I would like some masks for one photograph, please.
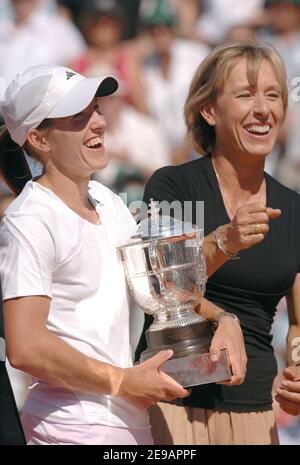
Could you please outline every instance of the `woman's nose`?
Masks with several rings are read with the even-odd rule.
[[[106,119],[105,118],[103,114],[98,111],[94,111],[92,118],[91,125],[91,129],[94,130],[100,130],[102,131],[106,129],[107,125]]]
[[[259,116],[265,118],[267,118],[269,114],[269,106],[267,100],[264,96],[256,96],[255,100],[254,105],[253,111],[255,116]]]

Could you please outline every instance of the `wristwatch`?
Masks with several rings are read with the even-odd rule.
[[[225,311],[220,311],[216,316],[214,321],[216,325],[218,325],[221,318],[225,317],[229,317],[234,319],[240,326],[240,321],[238,317],[233,313],[232,313]]]

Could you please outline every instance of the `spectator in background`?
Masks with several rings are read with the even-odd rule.
[[[168,143],[165,136],[158,123],[152,118],[137,111],[131,106],[126,103],[124,99],[128,94],[128,87],[118,76],[119,88],[117,92],[112,95],[102,99],[101,105],[102,111],[106,119],[108,125],[105,138],[106,149],[110,162],[106,169],[95,174],[94,179],[99,180],[108,186],[115,189],[120,175],[130,175],[137,170],[145,182],[155,170],[170,163],[170,152]],[[113,74],[111,69],[99,69],[100,75],[106,75]]]
[[[43,10],[44,0],[11,0],[11,5],[13,8],[13,17],[4,19],[0,21],[0,75],[5,81],[7,86],[18,72],[30,66],[41,64],[65,64],[73,59],[85,49],[85,44],[83,38],[73,24],[60,16],[53,14],[47,13]]]
[[[80,27],[80,18],[83,12],[91,6],[94,2],[94,0],[56,0],[59,7],[59,12],[75,22],[76,25]],[[123,39],[131,39],[135,37],[137,32],[138,11],[139,9],[140,0],[119,0],[115,3],[118,3],[126,11],[127,15],[127,22],[126,27],[123,34]],[[98,8],[107,8],[110,4],[115,2],[111,0],[97,0]]]
[[[145,113],[149,113],[145,103],[143,80],[137,52],[134,42],[122,41],[123,32],[127,22],[127,16],[125,10],[120,6],[116,0],[111,0],[107,2],[100,2],[95,0],[90,3],[88,8],[83,12],[80,20],[83,33],[88,44],[88,48],[86,52],[78,57],[71,63],[71,67],[76,71],[86,75],[99,75],[98,69],[104,66],[108,66],[114,70],[126,84],[128,89],[129,102],[139,111]]]
[[[151,43],[150,49],[144,63],[144,73],[147,102],[151,113],[158,121],[167,136],[172,149],[172,159],[173,163],[183,162],[191,156],[191,148],[185,141],[185,128],[183,116],[183,108],[191,77],[198,66],[208,53],[209,49],[202,44],[187,40],[180,39],[177,34],[176,25],[176,15],[169,2],[156,0],[150,3],[141,4],[141,19],[147,29]]]
[[[82,13],[82,12],[85,8],[87,3],[89,3],[89,0],[85,0],[84,2],[81,0],[56,0],[56,1],[58,8],[58,13],[76,24],[76,26],[80,28],[80,17]]]
[[[11,17],[13,14],[13,8],[11,0],[1,0],[0,3],[0,17],[1,19]],[[53,12],[56,7],[57,3],[57,0],[44,0],[41,4],[41,10],[46,13]]]
[[[227,30],[225,36],[225,40],[255,40],[256,37],[255,28],[250,25],[244,24],[237,24],[230,26]]]
[[[291,89],[295,86],[294,79],[298,78],[297,84],[299,85],[300,67],[300,0],[265,0],[265,10],[268,14],[268,29],[261,32],[262,38],[272,43],[277,49],[283,58],[287,71],[287,75]],[[282,153],[282,157],[278,171],[277,176],[282,183],[295,190],[300,192],[300,156],[299,152],[300,140],[299,126],[300,124],[300,106],[299,101],[295,100],[294,95],[292,90],[290,100],[288,117],[280,139],[283,146]]]
[[[196,25],[199,17],[203,10],[203,0],[171,0],[173,6],[176,11],[178,29],[181,36],[194,40],[199,38],[196,31]]]
[[[198,20],[197,29],[198,34],[210,44],[215,44],[221,42],[229,28],[237,24],[259,24],[262,20],[262,12],[263,0],[239,0],[238,2],[235,0],[203,0],[204,11]]]

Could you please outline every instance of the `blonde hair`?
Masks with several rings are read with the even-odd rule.
[[[212,51],[200,65],[197,70],[190,85],[188,96],[184,108],[184,113],[188,134],[191,136],[194,147],[200,153],[207,153],[213,149],[215,142],[215,129],[207,123],[199,111],[208,104],[215,101],[219,92],[223,87],[231,71],[239,59],[246,57],[248,66],[247,77],[251,86],[255,86],[257,81],[258,74],[262,61],[266,60],[273,66],[275,74],[281,87],[284,112],[286,113],[288,102],[288,89],[285,68],[282,59],[277,51],[271,44],[265,43],[261,44],[253,41],[230,41],[216,47]]]

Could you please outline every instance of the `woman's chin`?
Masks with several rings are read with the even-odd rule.
[[[245,147],[245,152],[249,154],[258,158],[264,158],[268,156],[272,151],[274,147],[274,144],[253,144],[253,145]]]
[[[105,154],[101,159],[97,160],[97,163],[93,163],[94,167],[95,167],[95,171],[99,171],[106,168],[109,163],[109,160],[107,156]]]

